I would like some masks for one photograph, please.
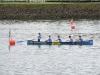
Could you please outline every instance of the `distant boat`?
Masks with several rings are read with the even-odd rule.
[[[93,45],[93,40],[89,40],[81,42],[48,42],[42,41],[40,42],[31,40],[27,40],[27,45]]]

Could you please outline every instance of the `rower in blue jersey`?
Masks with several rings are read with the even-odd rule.
[[[83,42],[83,39],[80,35],[79,37],[79,41],[82,42]]]
[[[39,33],[38,38],[38,42],[40,42],[41,37],[41,33]]]
[[[73,37],[72,39],[70,35],[69,37],[69,41],[68,39],[67,42],[73,42]]]
[[[60,42],[62,42],[62,40],[59,35],[57,41]]]
[[[47,42],[52,42],[52,41],[50,34],[48,40],[45,41]]]

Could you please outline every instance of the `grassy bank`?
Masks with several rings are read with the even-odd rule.
[[[19,4],[18,5],[19,2],[17,2],[18,3],[17,4],[10,4],[11,3],[7,4],[6,3],[4,4],[0,4],[0,19],[55,19],[70,18],[72,17],[77,18],[100,18],[100,4],[96,3],[70,3],[64,4],[63,2],[63,4],[60,2],[61,3],[57,2],[54,4],[51,3],[53,2],[47,2],[52,4],[46,4],[46,1],[45,4],[33,2],[32,4],[30,3],[28,3],[24,2],[26,3],[25,5],[22,1],[22,5],[21,3]],[[16,2],[13,2],[15,3],[16,3]]]

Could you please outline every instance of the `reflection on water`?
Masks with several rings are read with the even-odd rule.
[[[74,23],[75,27],[76,25],[76,29],[72,32],[70,28],[71,26],[69,22],[69,20],[31,20],[27,21],[13,20],[8,20],[0,21],[0,64],[0,75],[99,75],[100,73],[100,66],[99,68],[100,60],[100,38],[100,20],[93,20],[85,19],[81,19],[79,20],[75,20]],[[41,41],[48,39],[48,35],[51,35],[53,41],[56,40],[58,35],[60,35],[63,41],[69,40],[68,39],[68,37],[71,33],[74,40],[78,38],[79,34],[80,36],[81,34],[84,39],[85,40],[92,39],[94,42],[93,46],[88,46],[70,45],[60,45],[62,46],[56,45],[49,45],[51,46],[45,45],[27,45],[26,41],[29,39],[33,39],[37,40],[37,38],[39,31],[42,35],[42,37]],[[18,43],[17,42],[15,46],[9,46],[9,28],[11,28],[11,32],[12,40],[13,38],[16,42],[21,40],[25,42]]]

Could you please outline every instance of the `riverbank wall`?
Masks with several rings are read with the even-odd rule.
[[[76,18],[100,18],[100,4],[83,4],[79,3],[81,4],[0,4],[0,19],[60,19],[73,18],[71,17]]]

